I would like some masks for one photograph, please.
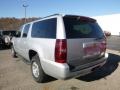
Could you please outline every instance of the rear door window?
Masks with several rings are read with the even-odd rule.
[[[101,29],[97,23],[95,22],[97,21],[91,21],[86,19],[85,21],[74,17],[75,18],[68,17],[64,17],[63,19],[64,21],[66,33],[66,37],[69,39],[70,38],[99,38],[104,36],[104,35]]]

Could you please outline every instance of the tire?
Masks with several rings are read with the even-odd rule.
[[[32,75],[35,81],[39,83],[40,83],[44,82],[47,75],[45,74],[41,66],[40,60],[38,55],[36,53],[36,55],[32,57],[31,68]]]
[[[11,50],[12,56],[13,58],[17,58],[17,56],[13,46],[11,44]]]

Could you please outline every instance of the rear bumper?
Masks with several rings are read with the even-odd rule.
[[[92,72],[94,68],[103,66],[106,62],[108,57],[108,56],[107,52],[105,55],[106,56],[100,59],[95,62],[89,63],[88,67],[83,69],[78,70],[78,69],[75,71],[70,71],[70,68],[68,64],[62,64],[47,60],[41,60],[41,64],[43,69],[45,73],[53,77],[60,79],[65,79],[74,77],[81,76],[88,74]]]

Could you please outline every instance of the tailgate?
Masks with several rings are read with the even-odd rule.
[[[97,60],[104,55],[104,50],[102,49],[106,47],[102,46],[102,44],[103,40],[87,39],[83,38],[85,39],[68,39],[67,42],[67,63],[72,66],[77,66],[93,62]]]
[[[63,20],[64,20],[65,29],[67,42],[67,63],[72,66],[77,66],[87,64],[95,61],[102,57],[104,54],[106,47],[105,37],[103,32],[97,23],[96,20],[95,20],[91,18],[80,16],[64,16]]]

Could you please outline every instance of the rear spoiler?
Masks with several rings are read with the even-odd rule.
[[[87,21],[92,22],[96,22],[96,20],[92,18],[84,16],[71,15],[66,15],[63,17],[68,18],[73,18],[77,20],[84,21],[86,21],[89,22]]]

